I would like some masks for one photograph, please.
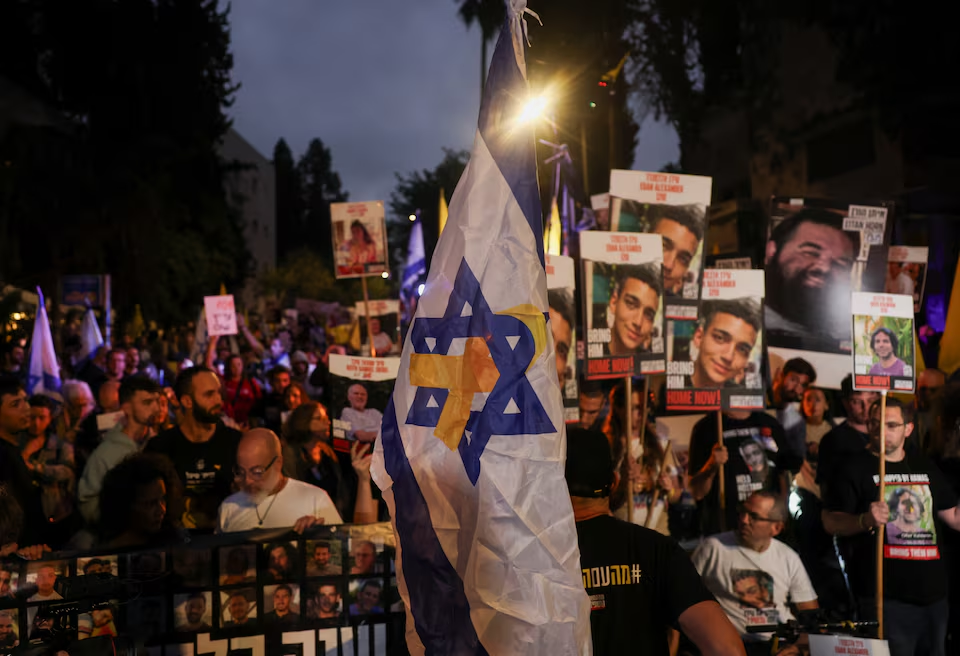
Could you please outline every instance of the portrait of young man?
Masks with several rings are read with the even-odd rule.
[[[685,387],[715,389],[743,384],[747,366],[762,329],[759,303],[749,298],[725,300],[704,301],[701,306],[701,321],[692,338],[692,346],[696,353],[693,372],[685,381]]]

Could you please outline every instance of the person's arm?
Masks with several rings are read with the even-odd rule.
[[[211,370],[216,371],[215,363],[219,338],[215,336],[209,336],[208,339],[207,350],[205,356],[205,361],[204,363],[207,368]]]
[[[955,531],[960,531],[960,505],[946,510],[942,510],[938,512],[938,515],[944,523]]]
[[[242,314],[237,313],[237,324],[238,328],[250,346],[258,357],[261,357],[266,350],[249,329],[246,324]]]
[[[377,502],[373,499],[370,467],[372,460],[372,450],[370,446],[354,443],[351,447],[351,461],[358,478],[356,500],[354,511],[353,522],[357,524],[373,523],[377,522]]]
[[[702,601],[686,609],[679,617],[678,622],[682,630],[698,648],[703,656],[745,656],[745,649],[741,638],[720,606],[716,601]]]
[[[886,503],[878,501],[871,504],[869,511],[858,514],[854,514],[841,511],[825,510],[821,511],[821,517],[825,531],[829,534],[845,537],[851,536],[866,532],[888,521],[889,517],[889,509]]]
[[[699,501],[706,497],[711,490],[720,466],[726,464],[729,458],[728,451],[725,446],[718,444],[714,446],[710,456],[700,470],[690,478],[690,491],[695,500]]]

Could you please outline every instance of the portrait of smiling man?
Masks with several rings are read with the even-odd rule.
[[[701,305],[702,322],[693,335],[692,345],[697,351],[693,372],[685,382],[685,386],[696,388],[717,388],[736,385],[741,383],[753,349],[760,335],[761,327],[759,303],[750,298],[706,301]]]
[[[610,340],[604,349],[604,355],[628,355],[650,351],[662,294],[661,268],[658,262],[639,265],[622,265],[617,268],[616,283],[613,291],[610,296],[607,317],[611,332]]]

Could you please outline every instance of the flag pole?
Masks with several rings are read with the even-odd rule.
[[[876,606],[878,625],[878,639],[883,640],[884,632],[883,607],[883,572],[884,550],[884,525],[880,524],[877,528],[876,545]],[[882,503],[885,498],[885,446],[886,422],[885,417],[887,394],[887,390],[881,390],[880,426],[879,463],[879,499]]]
[[[652,508],[655,508],[659,500],[660,492],[660,487],[656,486],[654,492],[650,508],[648,511],[647,519],[645,523],[645,527],[650,528],[651,520],[652,514],[653,516]],[[664,454],[659,474],[662,474],[666,466],[667,460],[672,456],[672,441],[668,440],[664,450]]]
[[[376,358],[376,350],[373,341],[373,337],[370,330],[370,315],[369,298],[367,282],[367,276],[363,275],[361,278],[362,290],[364,302],[364,310],[371,356]]]
[[[624,457],[630,460],[631,456],[632,422],[632,375],[625,378],[625,407],[626,423],[624,439],[625,443],[625,450]],[[629,467],[628,469],[627,504],[627,521],[633,524],[634,506],[634,499],[635,485],[633,481],[629,479]]]
[[[719,521],[720,532],[726,531],[726,508],[725,479],[724,464],[718,465],[718,493],[720,514]],[[717,444],[724,447],[722,421],[722,413],[719,409],[717,412]]]

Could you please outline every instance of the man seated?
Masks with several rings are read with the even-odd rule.
[[[667,628],[676,625],[694,642],[704,656],[732,656],[745,654],[735,630],[700,579],[686,554],[674,541],[654,531],[612,517],[609,505],[611,494],[619,483],[606,437],[602,432],[572,428],[568,432],[566,475],[578,534],[583,582],[591,601],[591,624],[595,654],[641,653],[650,656],[665,656],[669,653]]]
[[[739,520],[735,531],[721,533],[705,540],[694,554],[693,561],[702,578],[740,634],[750,655],[770,654],[771,632],[747,633],[748,627],[773,627],[794,618],[787,604],[788,600],[800,611],[818,609],[817,597],[798,554],[774,537],[782,533],[787,517],[787,508],[782,498],[769,491],[758,491],[750,495],[739,509]],[[800,654],[796,644],[787,646],[776,653],[784,656]],[[800,641],[807,642],[804,635]]]

